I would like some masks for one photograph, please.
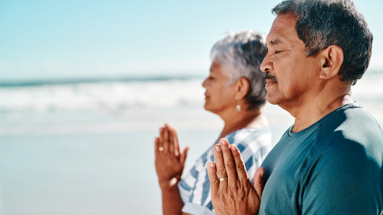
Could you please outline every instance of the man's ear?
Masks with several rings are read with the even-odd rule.
[[[244,98],[247,94],[250,89],[250,84],[248,80],[244,77],[241,77],[236,83],[236,93],[235,98],[236,100],[240,100]]]
[[[338,75],[340,69],[343,63],[344,57],[342,48],[336,45],[332,45],[327,48],[319,52],[320,61],[321,65],[320,76],[321,79],[330,79]]]

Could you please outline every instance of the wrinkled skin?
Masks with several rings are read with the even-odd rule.
[[[244,162],[238,148],[234,145],[230,145],[226,139],[221,139],[218,145],[214,146],[214,155],[215,163],[211,162],[208,165],[208,171],[211,188],[211,195],[213,206],[217,215],[237,215],[258,214],[264,183],[262,178],[265,170],[261,167],[257,170],[254,176],[254,184],[252,185],[246,171]],[[227,180],[219,180],[223,178],[227,178]]]

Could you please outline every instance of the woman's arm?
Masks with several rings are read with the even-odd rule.
[[[182,211],[183,204],[178,188],[178,182],[180,181],[181,177],[184,167],[187,154],[189,147],[186,147],[182,153],[180,152],[178,139],[177,134],[175,129],[166,124],[165,123],[165,127],[160,128],[160,137],[155,138],[155,164],[158,177],[159,183],[162,193],[162,197],[163,215],[178,215],[182,214],[181,209]]]
[[[183,206],[184,205],[181,199],[177,184],[172,187],[167,189],[162,189],[162,202],[163,214],[166,215],[176,215],[185,214],[181,211]]]

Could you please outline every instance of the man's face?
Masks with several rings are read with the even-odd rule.
[[[233,83],[228,87],[229,79],[227,74],[228,70],[232,68],[222,65],[216,60],[214,60],[211,65],[210,72],[209,76],[205,79],[202,85],[206,90],[205,95],[205,104],[204,106],[206,110],[210,111],[219,115],[223,111],[230,107],[235,107],[236,103],[235,96],[235,87]]]
[[[277,104],[282,107],[286,107],[297,104],[295,102],[303,102],[314,98],[310,98],[310,90],[314,84],[318,83],[319,77],[319,67],[318,60],[314,57],[306,57],[304,42],[298,38],[295,28],[296,19],[294,16],[278,15],[274,21],[270,31],[267,37],[268,52],[261,65],[261,70],[266,73],[266,81],[267,99],[270,104]]]

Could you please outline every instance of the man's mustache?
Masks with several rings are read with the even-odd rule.
[[[267,71],[264,76],[264,77],[266,80],[269,79],[276,83],[278,83],[277,80],[278,79],[274,76],[270,75],[269,71],[268,73]]]

